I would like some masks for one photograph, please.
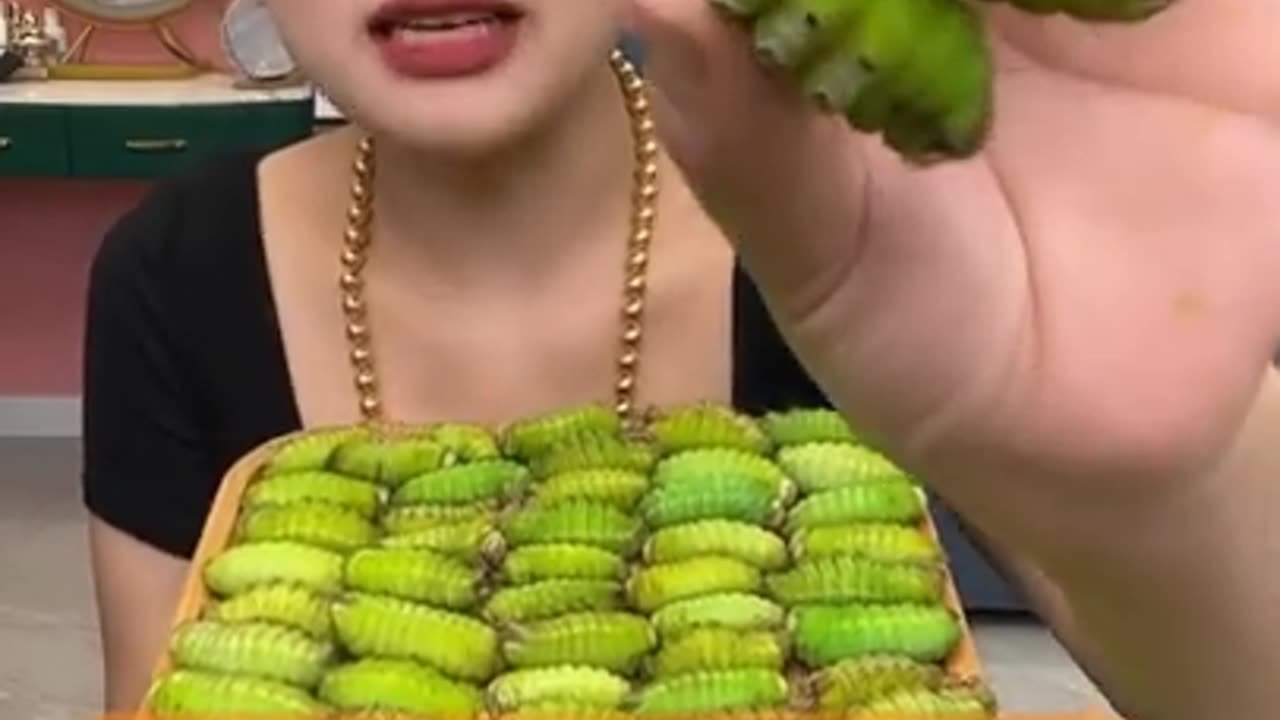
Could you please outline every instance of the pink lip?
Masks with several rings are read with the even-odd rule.
[[[379,7],[369,20],[369,31],[379,50],[385,64],[396,74],[412,78],[444,78],[465,76],[482,72],[496,65],[509,55],[515,44],[517,27],[522,14],[513,4],[491,0],[392,0]],[[414,19],[419,20],[458,13],[472,13],[491,16],[496,20],[448,29],[413,32],[398,31],[397,26]]]

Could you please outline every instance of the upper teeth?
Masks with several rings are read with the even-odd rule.
[[[454,13],[445,15],[406,19],[396,24],[410,29],[431,30],[450,28],[468,24],[484,22],[494,19],[492,15],[481,13]]]

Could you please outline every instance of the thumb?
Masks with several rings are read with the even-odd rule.
[[[696,159],[706,157],[709,151],[699,137],[697,127],[707,125],[698,118],[707,114],[709,101],[708,95],[716,86],[707,49],[698,34],[705,19],[699,17],[699,2],[667,2],[663,0],[634,0],[629,5],[627,24],[629,45],[635,50],[633,54],[645,80],[658,130],[664,145],[679,166],[698,165]]]
[[[702,204],[754,270],[768,275],[774,287],[799,286],[814,276],[831,274],[817,254],[797,253],[797,243],[780,239],[814,235],[817,227],[860,227],[866,184],[866,167],[858,138],[840,116],[819,111],[790,78],[760,61],[752,30],[715,7],[720,0],[629,0],[628,23],[643,53],[642,72],[648,84],[654,113],[664,148]]]
[[[646,74],[674,100],[680,102],[691,100],[701,95],[700,89],[711,87],[716,78],[715,65],[724,66],[727,49],[736,49],[743,58],[748,57],[749,42],[744,32],[724,20],[709,0],[629,0],[629,25],[645,47]]]
[[[761,65],[753,47],[751,32],[714,7],[715,0],[629,0],[626,20],[639,53],[661,138],[670,155],[696,185],[711,181],[713,176],[735,176],[745,154],[759,156],[765,144],[776,144],[783,138],[795,138],[797,127],[813,122],[812,108],[783,76]]]

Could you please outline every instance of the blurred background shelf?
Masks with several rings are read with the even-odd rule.
[[[287,145],[312,133],[317,122],[314,95],[309,86],[263,89],[236,88],[229,75],[209,74],[181,80],[110,81],[53,80],[0,83],[0,177],[53,178],[152,179],[171,174],[212,155],[225,151],[267,149]]]

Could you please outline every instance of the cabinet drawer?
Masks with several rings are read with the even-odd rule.
[[[99,107],[69,110],[69,130],[73,173],[79,177],[155,178],[181,171],[191,164],[221,152],[245,149],[268,149],[293,142],[311,131],[309,123],[299,124],[290,104],[280,107],[273,105],[239,105],[155,107]]]
[[[59,108],[22,105],[0,105],[0,176],[43,177],[64,175],[68,172],[70,164],[64,112]]]

